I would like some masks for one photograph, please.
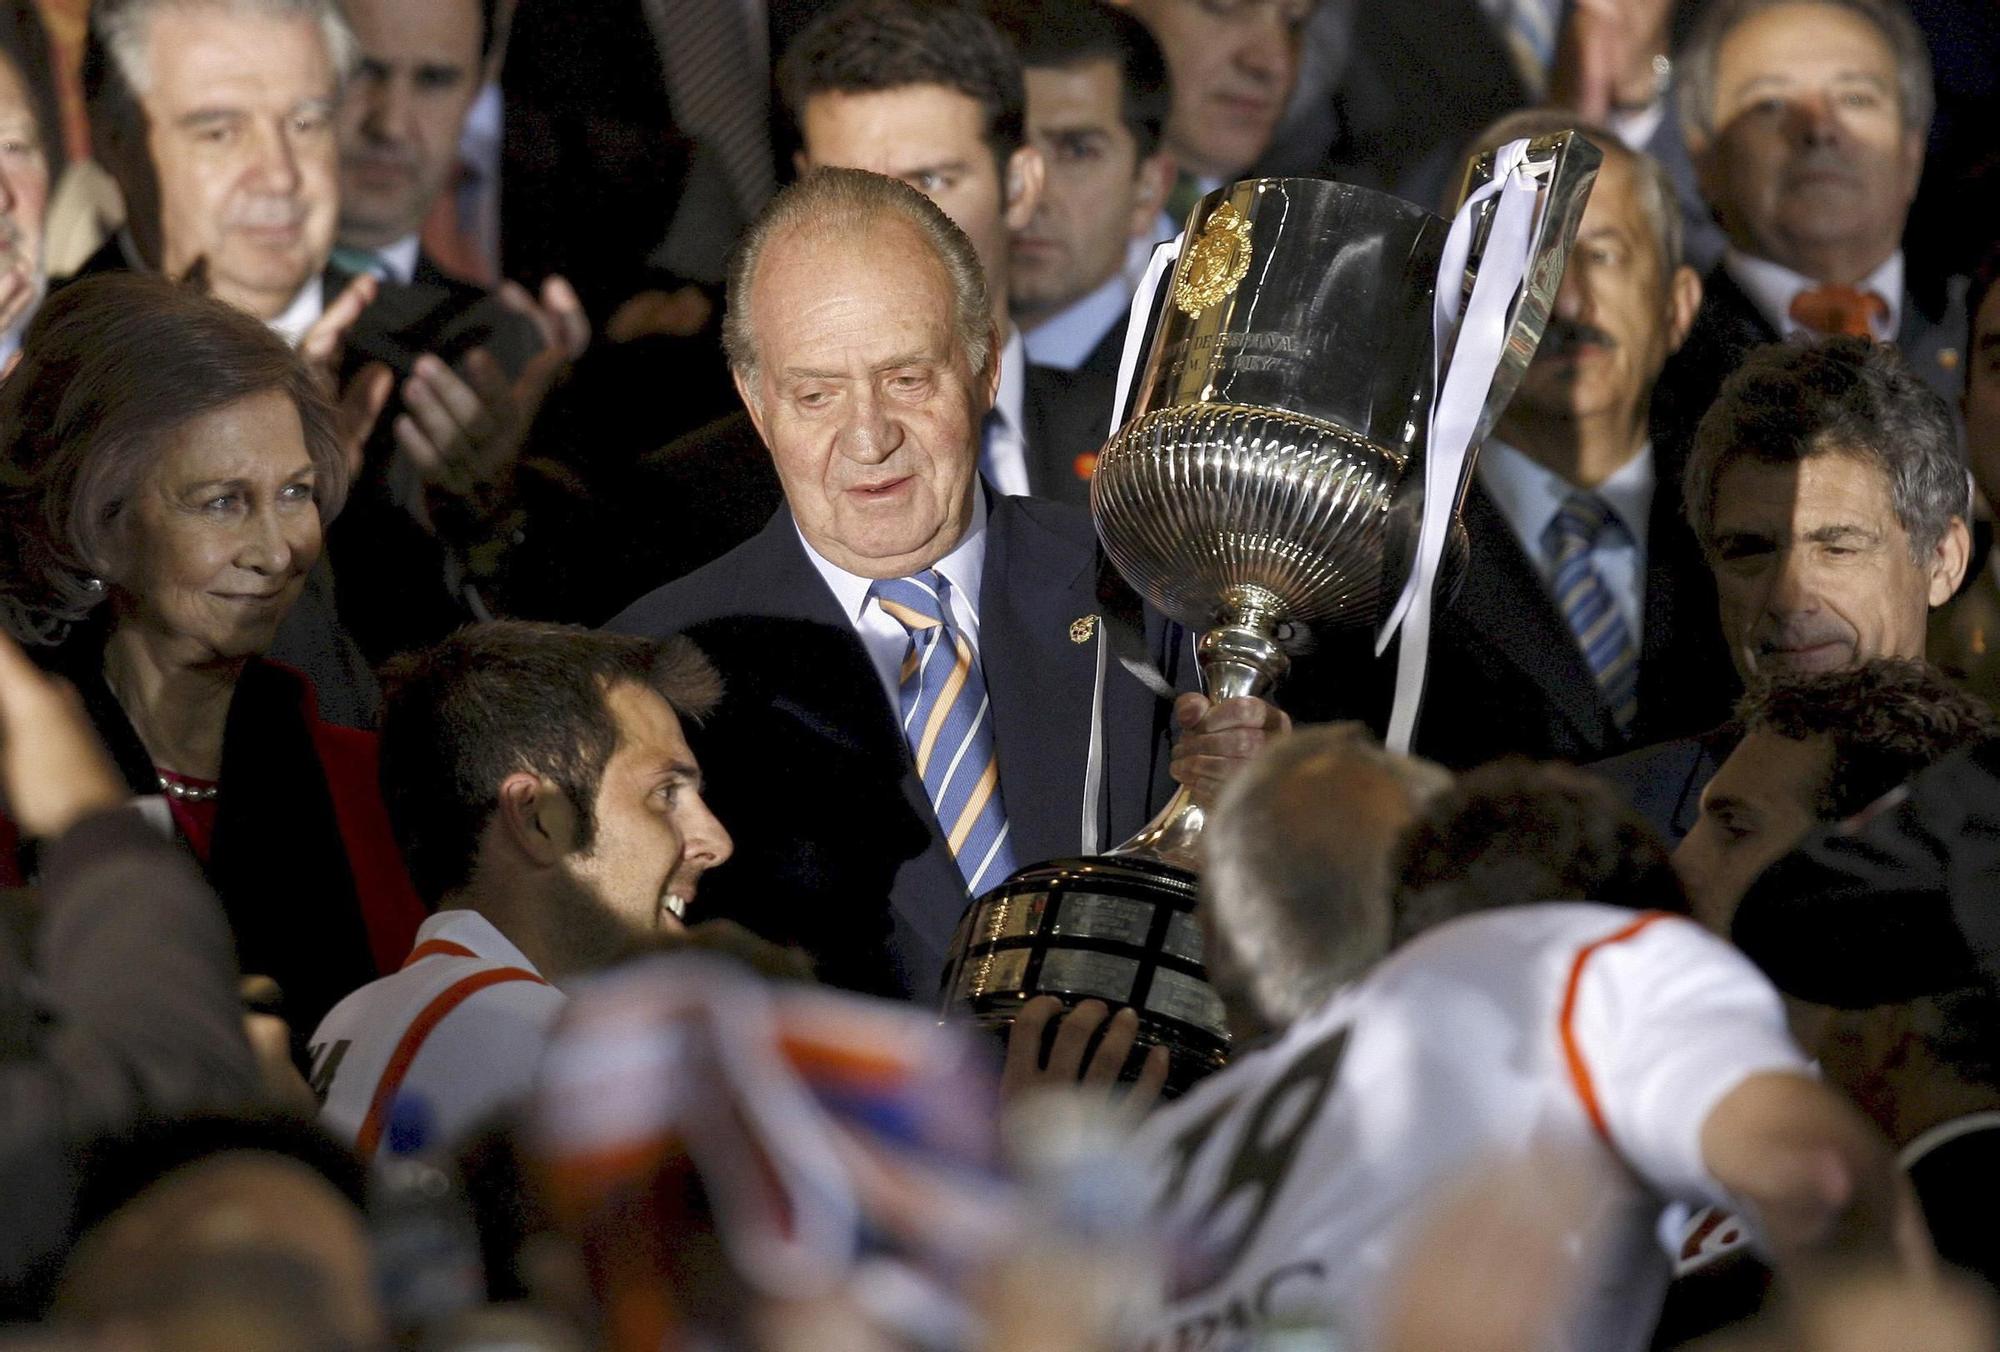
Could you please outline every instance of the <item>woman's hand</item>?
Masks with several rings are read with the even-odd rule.
[[[0,793],[20,830],[29,837],[46,838],[62,835],[81,818],[125,803],[132,795],[102,745],[74,688],[38,669],[12,640],[0,635]]]

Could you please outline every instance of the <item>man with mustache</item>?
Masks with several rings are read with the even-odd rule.
[[[1800,335],[1848,334],[1896,342],[1928,384],[1949,399],[1957,396],[1964,313],[1957,290],[1921,295],[1906,285],[1901,240],[1921,171],[1935,97],[1926,42],[1899,0],[1726,0],[1709,8],[1675,68],[1683,130],[1699,183],[1729,242],[1722,262],[1709,276],[1701,315],[1661,381],[1661,402],[1677,436],[1689,435],[1726,376],[1759,344]]]
[[[1662,454],[1651,429],[1652,394],[1664,362],[1687,334],[1700,300],[1700,278],[1683,261],[1681,219],[1671,181],[1656,162],[1602,129],[1583,130],[1605,153],[1539,351],[1483,449],[1463,513],[1473,552],[1464,585],[1440,617],[1416,744],[1423,755],[1460,768],[1511,754],[1584,762],[1711,726],[1726,714],[1735,682],[1715,631],[1713,589],[1694,538],[1681,518],[1678,462]],[[1359,654],[1345,652],[1305,664],[1284,695],[1291,712],[1309,721],[1346,712]],[[1568,113],[1537,111],[1505,117],[1477,139],[1485,147],[1575,126]],[[1323,711],[1306,702],[1329,691],[1335,704]]]
[[[1857,336],[1808,344],[1773,344],[1756,351],[1727,383],[1699,427],[1683,484],[1688,517],[1715,577],[1722,632],[1745,685],[1761,676],[1843,670],[1880,658],[1924,658],[1928,612],[1953,596],[1968,567],[1970,486],[1951,410],[1894,349]],[[1631,794],[1635,805],[1672,842],[1686,835],[1697,820],[1702,792],[1740,736],[1727,726],[1629,754],[1599,768]]]
[[[444,1140],[457,1135],[529,1087],[542,1039],[566,1002],[565,987],[663,932],[676,935],[703,873],[731,858],[732,838],[702,800],[702,774],[682,727],[712,710],[721,689],[715,670],[687,640],[651,641],[551,625],[501,622],[470,627],[387,668],[382,770],[385,804],[418,890],[433,911],[403,968],[352,993],[328,1014],[310,1040],[314,1082],[326,1125],[372,1158],[398,1092],[422,1098]]]

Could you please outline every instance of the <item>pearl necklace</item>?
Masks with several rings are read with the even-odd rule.
[[[219,794],[219,785],[210,785],[199,787],[190,786],[161,774],[156,776],[159,786],[169,797],[183,802],[202,803],[214,801]]]

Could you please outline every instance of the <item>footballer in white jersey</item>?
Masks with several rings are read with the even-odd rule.
[[[1587,1259],[1595,1276],[1559,1343],[1578,1352],[1617,1352],[1646,1346],[1671,1269],[1654,1232],[1665,1201],[1728,1204],[1702,1163],[1701,1129],[1717,1103],[1748,1078],[1765,1071],[1807,1072],[1776,993],[1743,956],[1686,919],[1577,902],[1502,909],[1458,919],[1418,937],[1262,1049],[1246,1055],[1149,1120],[1139,1136],[1157,1185],[1156,1207],[1200,1256],[1140,1345],[1150,1352],[1245,1348],[1281,1328],[1333,1329],[1337,1348],[1373,1347],[1385,1288],[1400,1262],[1404,1239],[1439,1187],[1462,1179],[1483,1160],[1522,1158],[1542,1147],[1593,1154],[1603,1162],[1602,1213],[1578,1223],[1597,1239]]]

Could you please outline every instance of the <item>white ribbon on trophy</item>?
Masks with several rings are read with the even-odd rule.
[[[1431,637],[1435,587],[1450,529],[1455,501],[1474,433],[1505,351],[1512,308],[1531,263],[1532,228],[1540,189],[1524,167],[1528,142],[1523,138],[1497,150],[1494,176],[1470,195],[1455,216],[1446,241],[1435,290],[1433,319],[1436,360],[1449,363],[1438,377],[1426,444],[1423,512],[1413,568],[1375,644],[1378,658],[1401,627],[1403,634],[1386,745],[1393,752],[1408,754],[1423,691]],[[1458,322],[1464,278],[1479,207],[1497,195],[1499,200],[1473,289]]]
[[[1147,337],[1147,323],[1155,303],[1162,276],[1176,262],[1185,237],[1184,231],[1156,246],[1148,265],[1134,292],[1111,408],[1107,440],[1116,436],[1123,426],[1138,362],[1141,358]]]

